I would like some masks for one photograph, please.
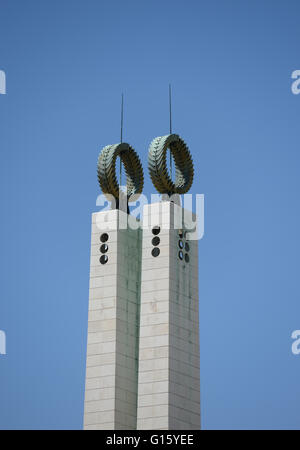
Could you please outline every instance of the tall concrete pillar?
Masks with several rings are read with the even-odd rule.
[[[140,299],[141,234],[141,230],[126,227],[127,214],[118,210],[112,210],[92,214],[89,308],[85,398],[84,429],[136,429],[138,362],[138,334]],[[131,217],[132,222],[137,220]]]
[[[144,227],[143,234],[140,324],[137,429],[200,429],[200,389],[198,291],[198,240],[189,240],[185,227],[181,225],[181,219],[184,209],[170,201],[145,205],[143,219]],[[194,216],[189,220],[195,220]]]

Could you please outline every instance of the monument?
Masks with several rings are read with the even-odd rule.
[[[150,178],[163,200],[144,206],[142,222],[129,214],[128,201],[133,194],[136,199],[143,189],[143,170],[138,156],[133,148],[125,143],[104,147],[98,158],[98,177],[101,189],[111,202],[112,210],[92,213],[89,307],[86,376],[85,396],[84,429],[125,429],[129,430],[158,429],[164,430],[181,429],[200,429],[200,389],[198,296],[198,243],[190,234],[196,222],[196,216],[180,206],[180,195],[188,191],[193,181],[193,163],[188,147],[177,134],[155,138],[151,143],[148,156]],[[119,157],[126,173],[126,193],[120,191],[116,175],[116,161]],[[167,153],[168,149],[172,154],[176,170],[174,182],[167,170]]]

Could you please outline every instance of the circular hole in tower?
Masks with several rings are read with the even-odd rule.
[[[106,264],[108,260],[108,256],[106,255],[102,255],[99,260],[101,264]]]
[[[189,256],[186,252],[185,256],[185,260],[188,264],[189,260]]]
[[[106,244],[102,244],[100,247],[100,252],[102,253],[106,253],[108,250],[108,245]]]
[[[152,234],[157,235],[160,233],[160,226],[154,226],[152,229]]]
[[[159,245],[160,241],[160,238],[157,236],[155,236],[152,240],[152,245],[156,246]]]
[[[190,250],[190,247],[187,241],[185,244],[185,250],[188,251]]]
[[[179,259],[182,260],[183,260],[183,252],[180,250],[178,253]]]
[[[182,249],[183,249],[184,245],[182,240],[179,240],[178,243],[179,248]]]
[[[107,241],[109,237],[107,233],[103,233],[102,235],[101,233],[100,240],[101,242],[105,242]]]
[[[153,257],[157,257],[160,253],[160,249],[157,247],[155,247],[152,251],[151,253]]]

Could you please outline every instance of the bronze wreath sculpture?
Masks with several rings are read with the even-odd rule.
[[[119,186],[116,175],[116,158],[119,156],[123,164],[126,175],[127,198],[134,194],[140,194],[142,191],[144,183],[143,169],[139,157],[133,148],[128,143],[120,143],[118,144],[105,146],[101,151],[98,158],[97,171],[98,179],[101,189],[104,194],[110,194],[114,196],[118,205],[120,192],[119,191],[120,186]]]
[[[164,136],[155,138],[150,144],[148,156],[148,164],[150,176],[153,184],[159,193],[171,195],[176,194],[183,194],[187,192],[191,186],[193,181],[194,171],[192,158],[189,149],[183,140],[176,134],[171,134]],[[169,147],[174,160],[176,171],[175,182],[173,182],[168,172],[167,165],[166,154]]]

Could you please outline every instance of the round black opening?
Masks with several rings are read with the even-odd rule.
[[[188,251],[190,250],[190,247],[187,241],[185,244],[185,250]]]
[[[156,226],[152,228],[152,232],[154,235],[158,235],[160,232],[160,226]]]
[[[100,247],[100,252],[102,253],[106,253],[108,250],[108,245],[106,244],[102,244]]]
[[[152,253],[151,251],[153,257],[157,257],[160,253],[160,249],[157,247],[155,247],[152,251]]]
[[[101,264],[106,264],[106,263],[108,260],[108,256],[106,255],[102,255],[99,260]]]
[[[156,246],[159,245],[160,241],[160,238],[157,236],[155,236],[152,240],[152,245]]]
[[[183,252],[181,251],[179,251],[178,254],[180,260],[184,259],[183,258]]]
[[[102,242],[106,242],[107,241],[109,237],[107,233],[103,233],[100,237],[100,241]]]
[[[188,264],[189,260],[189,256],[186,252],[185,256],[185,260]]]
[[[179,248],[182,249],[183,249],[184,245],[182,240],[179,240],[178,243]]]

